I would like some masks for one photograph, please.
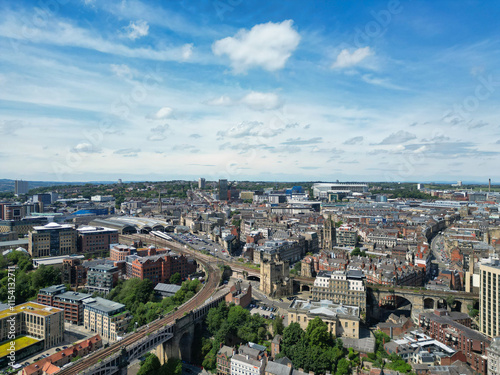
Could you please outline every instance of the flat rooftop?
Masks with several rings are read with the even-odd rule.
[[[8,317],[14,314],[18,314],[23,312],[27,312],[45,317],[63,311],[62,309],[57,308],[44,305],[33,302],[28,302],[23,304],[15,306],[12,311],[8,308],[0,312],[0,319]]]
[[[15,343],[16,352],[41,341],[43,341],[29,336],[18,336],[14,341]],[[10,351],[10,344],[11,340],[7,340],[2,343],[0,343],[0,358],[5,357]]]
[[[92,308],[101,312],[108,313],[108,314],[116,311],[120,309],[124,309],[125,305],[99,297],[94,297],[96,298],[90,298],[84,302],[85,308],[90,307],[88,308]]]
[[[47,265],[62,264],[63,260],[66,259],[83,259],[86,257],[83,255],[66,255],[62,256],[50,257],[41,258],[37,258],[33,259],[33,263],[35,267],[42,264]]]
[[[83,300],[91,297],[91,295],[89,294],[76,292],[68,291],[69,292],[62,293],[55,296],[58,299],[69,301],[83,301]]]
[[[65,292],[66,290],[66,289],[65,285],[61,284],[62,285],[54,285],[44,288],[40,289],[40,292],[43,293],[52,294],[58,292]]]

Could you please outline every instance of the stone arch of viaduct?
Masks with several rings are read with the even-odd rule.
[[[479,297],[478,295],[470,293],[458,292],[444,292],[428,290],[405,290],[399,289],[389,290],[380,290],[375,287],[368,289],[368,293],[371,295],[372,301],[377,301],[381,304],[388,300],[391,300],[394,296],[408,300],[412,304],[412,308],[419,310],[424,309],[428,309],[447,308],[447,299],[449,296],[453,296],[454,302],[454,306],[452,306],[454,310],[466,313],[469,311],[468,307],[477,304]]]

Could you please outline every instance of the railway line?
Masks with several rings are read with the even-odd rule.
[[[67,368],[61,370],[58,374],[63,375],[77,374],[94,365],[111,355],[146,336],[154,332],[164,326],[175,322],[175,320],[182,317],[185,313],[193,310],[203,305],[205,301],[211,297],[218,288],[221,276],[220,270],[210,260],[204,259],[207,257],[198,253],[184,249],[175,249],[193,256],[205,267],[207,274],[206,282],[200,291],[191,299],[177,308],[177,310],[148,324],[140,328],[136,332],[128,334],[121,340],[112,344],[108,347],[93,353]],[[166,246],[175,247],[169,241],[160,242]],[[124,236],[134,240],[136,235]]]
[[[209,262],[216,262],[219,264],[225,264],[241,270],[247,271],[251,274],[259,273],[259,271],[253,268],[247,266],[242,263],[238,262],[233,262],[207,255],[201,254],[200,252],[194,251],[188,248],[185,248],[180,244],[174,241],[169,241],[163,240],[158,237],[153,237],[147,234],[137,234],[135,235],[129,235],[119,236],[131,240],[136,238],[149,242],[155,242],[160,243],[165,246],[176,250],[177,251],[186,253],[195,257],[203,259]],[[294,276],[294,279],[302,283],[310,284],[314,283],[315,278],[306,277],[300,276]]]

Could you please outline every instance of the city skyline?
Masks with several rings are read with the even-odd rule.
[[[498,98],[500,85],[498,4],[473,2],[419,2],[399,1],[354,3],[334,2],[330,3],[272,2],[219,1],[166,3],[159,6],[143,1],[105,2],[86,0],[71,4],[63,0],[1,4],[0,45],[4,52],[0,57],[0,137],[3,141],[0,158],[2,177],[44,181],[129,180],[219,179],[277,181],[468,181],[483,182],[500,180],[497,169],[500,140]]]

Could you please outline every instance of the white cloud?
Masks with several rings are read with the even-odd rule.
[[[335,62],[331,66],[333,69],[338,68],[343,69],[341,68],[346,68],[354,66],[358,64],[373,53],[369,47],[364,47],[356,50],[351,53],[347,49],[343,49],[339,54]]]
[[[101,151],[100,147],[89,143],[84,142],[76,145],[74,148],[70,149],[70,152],[75,153],[100,153]]]
[[[217,98],[212,99],[205,102],[206,104],[214,106],[229,106],[234,104],[234,101],[229,97],[224,95]]]
[[[352,138],[351,138],[343,142],[345,143],[342,144],[347,145],[354,145],[359,144],[363,142],[364,138],[363,136],[357,136]]]
[[[16,130],[23,128],[23,124],[21,121],[17,120],[6,120],[4,121],[0,121],[0,135],[15,135]]]
[[[216,106],[231,106],[241,104],[245,105],[251,109],[259,111],[272,110],[279,108],[282,104],[282,101],[277,94],[273,93],[258,92],[252,91],[240,99],[234,99],[230,97],[225,95],[204,102],[209,105]]]
[[[265,124],[261,122],[253,121],[245,121],[238,125],[224,131],[218,131],[216,135],[222,139],[225,137],[233,138],[252,137],[265,137],[263,138],[273,137],[284,132],[286,128],[272,128]]]
[[[103,53],[113,54],[128,57],[164,61],[185,61],[188,49],[185,45],[172,47],[167,49],[163,48],[157,50],[150,47],[134,48],[102,38],[102,36],[92,31],[79,27],[67,22],[66,20],[55,19],[41,27],[31,27],[29,41],[32,43],[41,43],[45,45],[68,46],[93,50]],[[0,36],[26,42],[26,25],[22,20],[30,15],[26,13],[16,12],[12,12],[5,16],[0,23]]]
[[[133,76],[131,69],[126,65],[124,64],[111,64],[111,69],[118,77],[131,79]]]
[[[368,74],[366,74],[361,77],[364,82],[374,85],[379,86],[390,89],[401,90],[406,90],[406,89],[400,86],[396,85],[393,84],[386,79],[385,79],[374,77]]]
[[[182,57],[184,60],[188,60],[192,55],[193,51],[193,44],[191,43],[189,44],[185,44],[181,49],[182,53]]]
[[[153,141],[160,141],[165,140],[167,136],[165,133],[169,130],[170,126],[167,124],[163,124],[165,125],[160,125],[150,129],[151,134],[148,136],[148,140]]]
[[[129,25],[125,28],[127,35],[127,37],[133,40],[137,39],[141,37],[147,36],[149,32],[149,26],[147,22],[143,20],[138,20],[140,21],[134,22],[130,21]]]
[[[169,107],[163,107],[155,113],[151,115],[148,116],[148,118],[158,120],[166,119],[172,117],[173,111],[173,109]]]
[[[142,150],[138,148],[126,148],[124,149],[119,149],[114,151],[113,153],[119,155],[121,155],[125,157],[137,157],[139,152]]]
[[[277,108],[281,106],[281,101],[278,96],[274,93],[270,93],[254,92],[253,91],[242,98],[240,102],[255,110],[272,110]]]
[[[292,26],[293,20],[287,20],[280,23],[268,23],[255,25],[251,30],[242,29],[233,37],[229,37],[216,41],[212,46],[213,53],[218,56],[227,55],[231,61],[231,66],[236,73],[245,73],[249,68],[256,67],[260,67],[269,71],[275,71],[283,68],[286,62],[297,47],[300,41],[300,35]]]
[[[402,130],[399,131],[391,134],[380,142],[379,145],[389,145],[405,143],[409,141],[417,138],[416,135],[406,131]]]

